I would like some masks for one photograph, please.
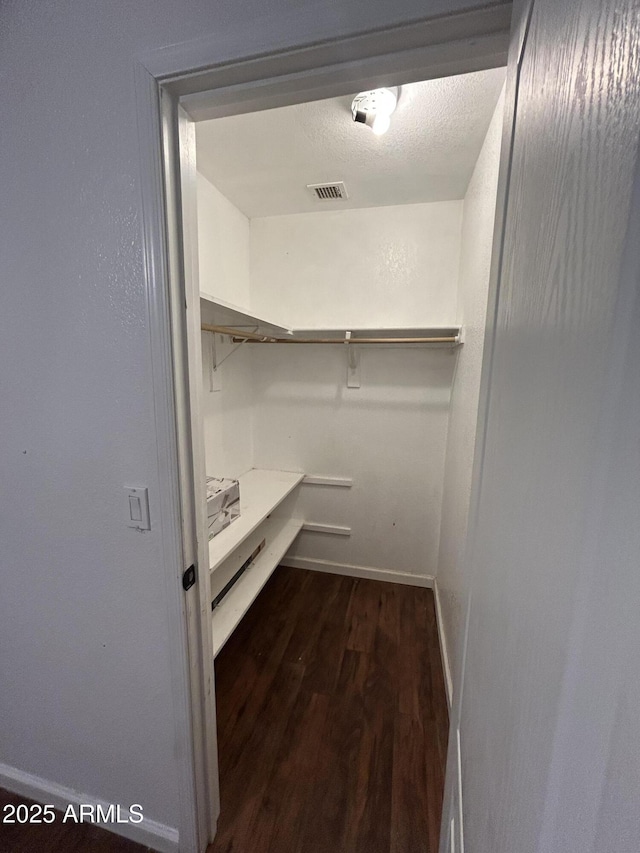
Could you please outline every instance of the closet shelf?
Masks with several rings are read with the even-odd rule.
[[[371,344],[386,345],[429,344],[455,346],[461,343],[461,327],[457,326],[448,327],[394,328],[370,328],[293,330],[290,337],[283,340],[278,340],[278,343],[323,344]]]
[[[428,345],[446,347],[454,347],[462,344],[462,327],[450,327],[364,329],[296,330],[288,331],[286,336],[268,331],[266,326],[247,331],[228,325],[202,323],[202,330],[230,336],[234,343],[301,344],[325,345],[334,344],[353,344],[402,346],[413,345]]]
[[[268,543],[265,548],[257,557],[212,613],[212,640],[214,657],[218,654],[269,578],[286,553],[300,531],[303,523],[301,520],[285,520],[271,517],[262,525],[261,529]]]
[[[304,478],[304,473],[257,469],[252,469],[238,478],[240,485],[240,517],[214,537],[209,543],[209,565],[211,572],[222,564],[268,516],[293,490]]]
[[[215,331],[214,327],[222,327],[228,330],[221,334],[254,335],[258,338],[265,336],[276,337],[290,334],[289,329],[278,324],[249,313],[240,307],[213,296],[200,290],[200,302],[202,321],[202,330],[207,331]]]
[[[202,322],[201,330],[229,336],[234,343],[309,344],[343,344],[350,343],[401,346],[426,345],[444,347],[454,347],[462,344],[462,328],[458,326],[430,327],[415,327],[304,329],[293,330],[252,314],[239,307],[201,291],[200,298]]]

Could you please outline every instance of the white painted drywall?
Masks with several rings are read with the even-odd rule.
[[[205,443],[206,473],[211,476],[236,477],[253,467],[252,405],[253,399],[252,359],[246,348],[240,348],[232,354],[234,347],[227,338],[202,332],[203,372],[202,414]],[[198,226],[198,245],[200,290],[246,309],[250,308],[250,221],[204,177],[197,174]],[[201,318],[204,323],[216,324],[211,305],[201,299]],[[214,363],[218,364],[216,377],[212,373]]]
[[[206,0],[86,3],[79,0],[3,3],[0,60],[4,121],[0,165],[0,277],[3,281],[0,344],[3,418],[0,560],[3,570],[3,593],[0,599],[0,719],[0,753],[3,763],[108,802],[143,803],[146,817],[177,827],[179,807],[177,759],[184,747],[183,734],[175,729],[172,705],[165,590],[158,568],[161,560],[157,510],[159,465],[151,388],[148,317],[143,250],[134,61],[149,50],[204,36],[216,37],[218,62],[469,7],[469,0],[382,0],[375,4],[302,0],[296,3],[225,0],[212,4]],[[153,531],[143,535],[125,526],[125,485],[149,486]]]
[[[273,316],[276,305],[293,328],[375,327],[451,325],[455,316],[461,212],[461,201],[433,203],[259,218],[251,220],[251,301],[255,312]]]
[[[504,93],[497,105],[464,199],[458,294],[458,320],[464,327],[464,346],[459,349],[451,399],[447,442],[437,578],[442,617],[440,628],[445,640],[444,645],[454,685],[464,625],[470,582],[470,578],[463,561],[466,538],[474,454],[491,259],[504,101]]]
[[[231,354],[233,347],[219,336],[214,336],[210,333],[202,332],[203,369],[203,385],[202,410],[205,445],[205,459],[207,476],[237,477],[253,467],[253,434],[252,427],[253,387],[252,358],[247,348],[241,348]],[[211,374],[214,355],[212,349],[215,345],[217,361],[225,360],[217,369],[219,379],[216,383]],[[212,385],[219,389],[212,391]]]
[[[296,512],[309,521],[351,527],[350,537],[304,532],[288,556],[432,577],[436,571],[449,399],[455,357],[452,351],[359,347],[361,388],[346,388],[347,354],[342,347],[243,346],[220,366],[221,391],[210,392],[211,335],[203,335],[204,427],[208,474],[236,476],[253,466],[353,478],[352,489],[304,486],[298,498]],[[288,217],[251,220],[252,304],[257,313],[275,314],[296,326],[339,326],[348,321],[355,326],[412,325],[420,314],[426,324],[451,324],[455,317],[462,202],[451,202]],[[243,266],[241,258],[226,259],[226,252],[239,252],[245,225],[229,202],[216,209],[217,220],[230,239],[218,249],[224,267]],[[351,252],[354,236],[369,249],[370,274],[356,275]],[[230,351],[217,337],[220,359]],[[432,313],[426,316],[425,297]]]
[[[354,478],[353,489],[303,486],[297,506],[305,520],[351,527],[350,537],[304,532],[288,556],[430,576],[436,571],[449,398],[455,357],[453,351],[359,347],[361,388],[346,388],[347,354],[342,346],[255,346],[254,351],[254,459],[257,467],[292,469],[311,474]],[[257,311],[274,314],[276,306],[294,327],[370,327],[452,324],[455,318],[462,205],[461,201],[265,218],[251,221],[252,301]]]
[[[636,853],[640,836],[640,725],[637,668],[640,628],[638,618],[640,545],[638,519],[640,472],[638,429],[640,406],[638,326],[640,319],[640,174],[640,68],[636,2],[536,0],[522,61],[505,239],[478,500],[472,509],[472,591],[462,691],[452,715],[461,725],[465,850],[499,853]],[[515,68],[519,46],[516,40],[509,63]]]
[[[350,537],[303,531],[288,556],[421,575],[433,575],[436,570],[448,408],[454,358],[450,351],[360,347],[361,388],[346,388],[347,353],[338,346],[261,346],[254,362],[255,404],[254,435],[256,467],[300,470],[310,474],[353,478],[352,489],[302,485],[296,506],[301,517],[312,522],[350,526]]]
[[[237,306],[250,307],[250,253],[249,249],[250,233],[249,220],[220,191],[198,172],[197,181],[198,246],[200,290]]]

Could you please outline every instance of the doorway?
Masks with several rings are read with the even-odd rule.
[[[197,589],[198,599],[187,614],[191,668],[191,702],[196,711],[192,716],[194,724],[194,741],[206,744],[206,750],[198,752],[200,756],[208,754],[208,760],[201,762],[200,773],[196,768],[194,788],[201,791],[201,802],[197,812],[202,823],[203,808],[209,820],[209,828],[201,828],[199,837],[210,836],[217,815],[215,776],[215,744],[211,750],[211,738],[204,733],[211,724],[213,701],[213,675],[208,661],[207,647],[213,651],[208,612],[212,594],[207,571],[200,573]],[[351,64],[346,75],[345,69],[333,70],[336,78],[349,78],[339,83],[326,83],[327,72],[318,73],[318,79],[312,87],[307,76],[301,83],[299,78],[293,85],[291,74],[277,83],[271,82],[256,95],[256,85],[247,84],[242,91],[234,90],[232,102],[229,90],[225,86],[212,90],[213,98],[196,93],[187,94],[183,100],[184,108],[201,117],[238,112],[258,103],[270,105],[302,100],[314,89],[314,95],[353,92],[370,83],[375,76],[362,60],[356,70]],[[185,144],[193,130],[188,117],[178,105],[176,93],[185,83],[178,83],[172,90],[165,88],[162,102],[165,125],[165,166],[170,208],[180,194],[186,198],[185,184],[195,178],[195,165],[185,154]],[[194,340],[198,326],[194,303],[199,300],[199,292],[189,280],[189,265],[194,262],[194,252],[188,241],[189,213],[187,209],[184,251],[187,285],[183,290],[178,263],[173,270],[177,288],[173,295],[173,315],[179,327],[180,307],[186,291],[187,303],[187,318],[180,332],[174,333],[175,348],[186,355],[175,384],[185,383],[185,375],[192,376],[194,367],[202,356],[187,345],[186,327],[190,329],[190,339]],[[191,513],[183,513],[183,518],[191,518],[192,530],[185,532],[193,538],[193,531],[200,530],[197,537],[199,564],[207,565],[207,546],[204,509],[194,496],[202,493],[202,484],[194,483],[192,490],[188,488],[188,460],[202,453],[191,439],[196,433],[193,420],[182,425],[186,449],[183,458],[184,483],[182,501],[190,504]],[[471,58],[471,65],[494,66],[504,63],[507,39],[503,21],[501,34],[487,37],[492,49],[480,61],[476,55]],[[415,80],[436,75],[442,66],[430,65],[427,49],[422,57],[429,71],[411,69]],[[170,259],[183,258],[176,232],[174,246],[170,232]],[[393,55],[397,70],[389,71],[389,80],[402,64],[403,51]],[[468,70],[469,56],[456,60],[462,70]],[[404,51],[406,64],[415,64],[415,57]],[[177,143],[178,134],[182,137],[182,156]],[[297,87],[304,87],[304,92],[291,93]],[[379,65],[390,64],[388,56]],[[202,783],[208,778],[208,790]],[[186,361],[192,361],[187,371]],[[313,63],[312,55],[305,58]],[[369,64],[375,66],[373,59]]]

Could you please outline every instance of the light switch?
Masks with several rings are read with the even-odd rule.
[[[128,497],[128,515],[127,526],[141,530],[150,530],[150,521],[148,491],[147,487],[135,487],[131,488],[127,487],[126,490]]]
[[[129,497],[130,515],[130,521],[142,521],[142,510],[139,497],[130,495]]]

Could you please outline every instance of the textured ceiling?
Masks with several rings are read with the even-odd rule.
[[[390,129],[384,136],[376,137],[368,127],[353,122],[350,111],[351,97],[330,99],[197,123],[197,168],[235,205],[248,217],[456,199],[463,197],[506,75],[501,68],[402,86]],[[316,202],[305,185],[344,180],[350,197],[347,201]]]

